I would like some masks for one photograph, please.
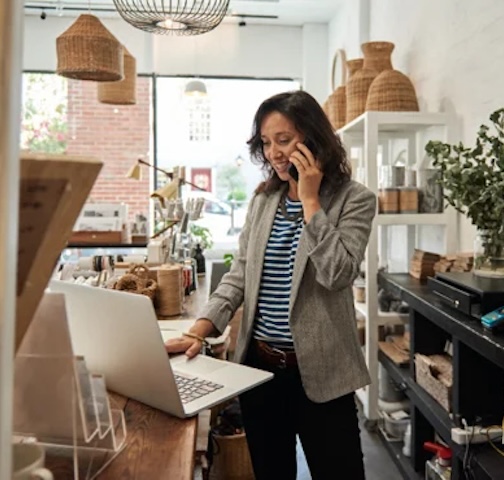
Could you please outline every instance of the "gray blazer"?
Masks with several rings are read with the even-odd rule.
[[[355,317],[352,283],[358,274],[364,255],[376,209],[376,196],[364,186],[350,180],[335,193],[321,188],[320,197],[322,207],[304,227],[300,238],[293,271],[289,321],[303,385],[307,396],[314,402],[325,402],[347,394],[370,383],[370,379],[358,339]],[[222,332],[240,305],[244,304],[243,316],[238,336],[235,360],[243,363],[252,334],[265,250],[282,191],[268,195],[262,193],[254,196],[250,203],[246,221],[239,239],[239,248],[229,273],[224,276],[199,316],[211,320],[217,329]]]

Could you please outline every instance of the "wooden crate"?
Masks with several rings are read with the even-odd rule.
[[[415,356],[416,378],[416,382],[441,404],[446,411],[450,412],[452,403],[453,366],[451,359],[448,355],[435,355],[427,356],[416,353]]]

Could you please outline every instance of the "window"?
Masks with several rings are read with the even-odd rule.
[[[299,82],[291,80],[224,79],[204,78],[207,96],[189,97],[184,94],[186,85],[192,78],[172,77],[156,77],[156,112],[157,132],[156,145],[158,166],[169,171],[176,166],[186,166],[186,179],[208,189],[202,194],[185,185],[181,191],[184,198],[203,196],[206,200],[203,217],[195,223],[210,229],[215,249],[228,251],[237,247],[238,235],[244,223],[248,201],[263,177],[260,168],[250,162],[247,141],[250,136],[254,114],[261,102],[270,96],[285,91],[299,89]],[[180,120],[187,117],[188,123]]]
[[[103,104],[97,100],[97,83],[67,79],[52,73],[37,73],[25,72],[23,76],[22,121],[20,142],[23,149],[51,154],[60,153],[97,158],[103,162],[103,166],[88,201],[108,203],[124,203],[128,205],[129,218],[132,223],[138,214],[149,218],[150,199],[149,168],[143,167],[144,179],[139,181],[126,178],[126,174],[139,156],[150,162],[149,154],[152,135],[151,116],[152,92],[152,79],[148,77],[137,77],[137,105],[119,106]]]
[[[187,99],[188,117],[188,128],[189,140],[193,142],[201,142],[210,141],[210,128],[211,108],[210,99],[207,97],[190,97]]]

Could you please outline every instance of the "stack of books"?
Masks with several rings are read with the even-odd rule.
[[[474,257],[472,253],[457,253],[456,255],[452,255],[442,256],[439,261],[434,264],[434,272],[467,272],[472,270]]]
[[[430,276],[434,276],[435,272],[434,267],[435,263],[441,259],[440,255],[435,253],[423,251],[418,249],[415,249],[413,256],[410,262],[410,267],[409,271],[410,275],[415,278],[423,280]]]
[[[456,259],[450,271],[455,272],[466,272],[471,271],[473,267],[474,259],[473,253],[459,253],[456,255]]]

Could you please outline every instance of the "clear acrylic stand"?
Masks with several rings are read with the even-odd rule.
[[[84,358],[73,354],[64,301],[64,295],[46,292],[44,297],[16,355],[15,364],[14,421],[14,434],[22,441],[35,441],[46,448],[46,467],[77,480],[93,480],[125,447],[126,431],[123,410],[111,408],[103,376],[88,372]]]

